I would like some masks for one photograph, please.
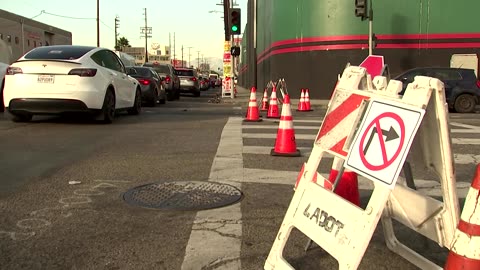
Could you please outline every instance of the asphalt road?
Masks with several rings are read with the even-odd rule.
[[[306,161],[321,120],[325,110],[318,106],[311,112],[302,114],[294,111],[297,143],[303,154],[296,158],[273,157],[268,154],[276,140],[266,133],[275,135],[278,123],[271,121],[256,123],[242,123],[248,93],[236,100],[226,99],[224,104],[209,103],[217,90],[209,90],[197,98],[185,95],[179,100],[152,108],[145,107],[140,116],[119,115],[111,125],[103,125],[78,117],[39,117],[28,123],[14,123],[0,116],[0,269],[262,269],[294,192],[292,187],[301,164]],[[163,183],[172,181],[214,181],[231,183],[242,191],[243,197],[239,203],[215,210],[199,211],[168,211],[138,207],[127,204],[123,199],[123,194],[133,188],[152,183]],[[294,231],[292,240],[287,243],[285,256],[296,269],[331,269],[337,265],[333,258],[317,247],[304,251],[307,238],[298,231]],[[358,269],[418,269],[386,248],[380,224]],[[470,183],[480,148],[477,144],[453,144],[453,152],[461,157],[456,159],[457,179],[464,183],[459,190],[463,199]],[[397,229],[400,239],[439,265],[443,264],[448,251],[404,228]],[[479,114],[451,114],[452,128],[466,132],[453,133],[452,138],[476,138],[480,129]],[[367,202],[371,193],[368,189],[361,189],[362,205]],[[421,179],[428,179],[428,175],[419,173]]]

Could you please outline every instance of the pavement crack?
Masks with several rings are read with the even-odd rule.
[[[236,227],[242,224],[241,220],[237,220],[231,219],[233,220],[208,220],[196,221],[193,225],[192,230],[197,231],[204,231],[213,232],[223,237],[235,238],[240,239],[241,233],[232,233],[232,231],[236,231]],[[237,231],[239,231],[241,232],[241,229]]]

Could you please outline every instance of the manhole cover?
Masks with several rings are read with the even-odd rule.
[[[201,210],[221,207],[229,205],[238,201],[242,198],[242,194],[240,190],[230,185],[212,182],[192,181],[176,182],[155,183],[136,187],[127,191],[123,197],[126,202],[132,205],[144,207],[171,210]]]

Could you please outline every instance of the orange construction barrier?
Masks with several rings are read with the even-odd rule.
[[[276,88],[277,87],[273,86],[269,105],[267,114],[267,118],[280,118],[280,115],[277,100],[276,92]]]
[[[297,109],[297,111],[304,111],[306,110],[305,99],[305,93],[304,89],[301,89],[301,94]]]
[[[265,88],[264,91],[262,102],[262,106],[260,110],[261,111],[268,111],[268,106],[269,108],[268,101],[268,97],[267,88]]]
[[[291,112],[290,103],[290,99],[288,93],[284,97],[284,102],[282,106],[282,114],[280,120],[279,127],[275,143],[275,147],[271,151],[271,155],[276,156],[289,156],[291,157],[300,156],[300,151],[296,147],[295,137],[295,133],[293,127],[293,118]]]
[[[480,204],[479,200],[480,192],[480,164],[477,164],[476,172],[467,195],[461,217],[452,242],[453,243],[444,268],[446,270],[476,270],[480,269]]]
[[[305,89],[305,111],[312,111],[311,106],[309,95],[309,89],[307,89],[309,88]]]
[[[258,122],[263,120],[259,118],[259,111],[256,100],[256,88],[252,86],[251,90],[247,113],[245,118],[244,121],[249,122]]]

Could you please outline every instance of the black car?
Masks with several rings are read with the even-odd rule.
[[[152,69],[147,67],[129,66],[131,67],[126,67],[127,71],[127,74],[131,76],[136,79],[141,87],[142,103],[148,104],[150,106],[156,106],[156,103],[165,104],[166,100],[166,94],[164,84],[162,80],[158,74]]]
[[[165,63],[152,62],[152,63],[148,62],[143,64],[144,67],[150,67],[155,70],[164,81],[165,83],[165,88],[167,96],[167,100],[172,101],[170,100],[179,99],[180,95],[180,80],[178,76],[175,71],[175,68],[171,64]]]
[[[425,76],[437,78],[444,83],[446,100],[450,111],[454,112],[465,113],[473,112],[475,110],[475,106],[479,104],[480,96],[480,83],[476,76],[475,71],[471,69],[440,67],[425,67],[421,68],[415,68],[407,71],[399,75],[394,79],[403,82],[403,88],[400,93],[402,96],[408,84],[414,81],[414,76]]]

